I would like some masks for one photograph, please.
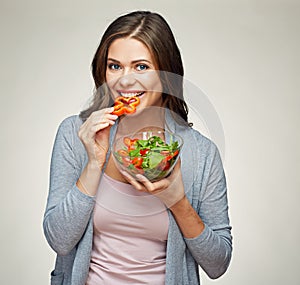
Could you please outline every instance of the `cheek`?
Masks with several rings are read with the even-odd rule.
[[[119,78],[115,75],[110,73],[111,72],[106,72],[106,76],[105,81],[106,79],[106,85],[107,83],[108,87],[112,87],[115,84],[118,79]]]
[[[156,78],[153,78],[152,82],[153,90],[154,92],[158,92],[161,93],[162,91],[162,85],[160,80],[157,76]]]
[[[143,82],[143,84],[146,88],[149,91],[158,92],[162,92],[162,85],[160,79],[156,73],[148,72],[150,73],[142,74],[144,75],[139,75],[139,78],[140,82]]]

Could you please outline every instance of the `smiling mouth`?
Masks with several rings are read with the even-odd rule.
[[[137,97],[141,96],[146,92],[144,91],[137,91],[139,92],[132,91],[128,92],[130,91],[124,92],[126,91],[118,91],[118,92],[120,96],[128,98],[133,97]]]

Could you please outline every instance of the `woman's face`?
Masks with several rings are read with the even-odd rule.
[[[120,38],[113,41],[108,50],[106,77],[106,81],[111,91],[114,100],[118,96],[130,97],[137,96],[140,98],[140,104],[137,108],[137,110],[150,106],[161,106],[162,100],[162,86],[156,69],[156,65],[147,47],[141,42],[132,38]]]

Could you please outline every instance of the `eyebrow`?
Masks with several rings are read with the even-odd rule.
[[[133,61],[132,62],[132,63],[143,62],[148,62],[150,64],[152,63],[148,60],[144,59],[138,59]],[[112,58],[107,58],[107,61],[110,61],[108,60],[119,63],[121,62],[117,60]]]

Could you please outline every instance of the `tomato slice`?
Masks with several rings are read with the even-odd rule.
[[[143,169],[138,167],[134,167],[134,169],[132,169],[133,173],[138,174],[142,174],[143,175],[144,174],[144,170]]]
[[[168,157],[166,157],[160,162],[159,167],[159,168],[161,171],[165,171],[169,169],[170,167],[170,163]]]
[[[141,157],[136,157],[132,160],[132,164],[137,168],[141,167],[143,162],[143,158]]]
[[[124,157],[129,155],[127,151],[122,149],[118,150],[117,152],[120,156]]]
[[[135,148],[135,143],[138,139],[137,138],[133,139],[128,138],[130,137],[125,137],[123,140],[124,143],[127,147],[129,151],[132,150],[136,149]]]
[[[135,145],[134,144],[130,144],[132,145],[128,146],[128,151],[134,150],[135,149]]]
[[[122,157],[122,162],[125,167],[128,167],[132,162],[130,158],[126,156],[127,157]]]
[[[162,150],[160,153],[165,156],[167,156],[171,153],[167,150]]]
[[[169,169],[170,167],[170,163],[168,160],[165,166],[164,165],[163,171],[165,171]]]
[[[172,158],[177,156],[179,152],[179,151],[177,148],[173,153],[169,154],[171,153],[168,151],[161,151],[161,154],[164,155],[165,155],[167,160],[171,160]]]
[[[147,148],[145,149],[140,149],[140,155],[142,155],[142,156],[147,154],[147,153],[151,150]]]
[[[124,137],[123,141],[126,146],[129,147],[131,144],[131,139],[128,137]]]
[[[137,138],[135,138],[131,140],[131,143],[134,144],[136,144],[134,143],[140,139]]]

